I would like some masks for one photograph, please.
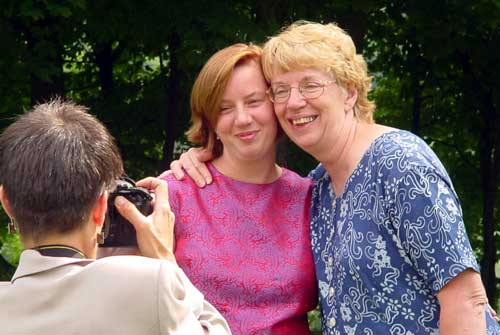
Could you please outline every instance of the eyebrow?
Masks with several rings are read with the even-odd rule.
[[[243,99],[248,99],[257,96],[264,96],[266,95],[265,91],[255,91],[243,97]],[[224,103],[229,103],[232,101],[225,99],[224,98],[221,102],[221,104]]]
[[[322,80],[312,75],[308,75],[300,80],[299,83],[302,82],[314,80]],[[273,82],[272,85],[289,85],[288,83],[280,81],[276,82]]]
[[[302,78],[301,82],[305,81],[318,80],[322,80],[314,76],[307,76],[303,78]]]

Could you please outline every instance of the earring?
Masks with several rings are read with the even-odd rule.
[[[14,220],[12,218],[11,220],[8,224],[8,232],[9,234],[13,234],[17,233],[18,230]]]
[[[97,238],[97,243],[101,245],[104,244],[104,234],[102,233],[97,233],[96,240]]]
[[[216,135],[216,140],[219,140],[220,142],[220,138],[219,135]]]

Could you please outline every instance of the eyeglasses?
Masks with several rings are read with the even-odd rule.
[[[324,87],[337,82],[334,80],[321,80],[319,81],[303,81],[299,83],[298,87],[293,87],[287,84],[278,84],[270,87],[267,91],[271,101],[275,103],[283,103],[287,102],[290,96],[292,88],[297,88],[301,95],[306,99],[314,99],[320,97],[324,91]]]

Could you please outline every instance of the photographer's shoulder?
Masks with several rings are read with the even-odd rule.
[[[137,246],[131,246],[129,247],[99,247],[97,253],[97,259],[99,259],[112,256],[139,256],[140,252]]]

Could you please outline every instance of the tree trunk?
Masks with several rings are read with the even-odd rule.
[[[96,64],[99,70],[99,76],[101,91],[103,98],[109,97],[111,95],[114,85],[113,76],[113,72],[114,60],[112,47],[111,42],[106,42],[104,43],[100,43],[95,46],[95,52],[94,50],[95,60]]]
[[[176,123],[175,119],[178,114],[180,106],[179,100],[181,96],[181,77],[180,70],[178,67],[178,58],[177,54],[180,47],[180,38],[178,33],[174,31],[170,35],[168,47],[169,53],[169,72],[167,75],[167,70],[162,66],[162,76],[165,81],[165,86],[164,91],[165,97],[162,102],[165,101],[164,135],[164,141],[162,151],[163,155],[163,159],[161,163],[161,171],[168,169],[173,157],[173,152],[176,135]],[[163,59],[160,63],[163,64]]]
[[[30,88],[31,92],[30,96],[32,105],[45,102],[51,98],[58,96],[64,96],[63,58],[62,59],[63,49],[56,36],[49,36],[42,40],[35,36],[31,33],[29,27],[26,27],[25,33],[28,49],[31,53],[31,60],[33,67],[29,74]],[[43,48],[47,48],[49,45],[56,53],[39,53]],[[43,76],[35,70],[37,67],[47,71],[48,76]]]
[[[367,13],[350,8],[348,12],[342,13],[339,14],[338,19],[339,26],[347,32],[351,37],[355,45],[357,53],[360,54],[362,53],[365,46],[364,37],[367,31],[367,19],[368,21]]]
[[[474,91],[477,96],[472,97],[471,101],[468,105],[472,106],[477,105],[476,100],[479,99],[483,102],[479,105],[485,106],[481,114],[483,126],[478,144],[479,157],[480,161],[481,187],[483,195],[483,215],[482,219],[483,227],[483,258],[481,261],[481,276],[490,303],[495,304],[497,297],[497,283],[495,269],[497,254],[494,236],[495,228],[495,206],[498,187],[498,182],[500,174],[500,155],[498,151],[500,148],[500,116],[495,106],[492,88],[484,85],[476,76],[472,68],[470,57],[462,53],[457,53],[457,57],[462,67],[464,74],[464,86],[474,87]]]
[[[422,87],[418,84],[418,80],[416,75],[414,75],[413,86],[414,92],[412,110],[412,121],[411,132],[417,135],[419,135],[421,130],[420,121],[420,116],[422,101]]]
[[[495,131],[495,120],[498,124],[498,118],[496,118],[494,107],[490,105],[490,108],[482,113],[484,125],[479,142],[481,180],[483,195],[483,226],[484,254],[481,263],[481,275],[489,300],[494,303],[497,296],[497,282],[495,273],[496,253],[496,249],[494,233],[495,229],[495,209],[496,195],[498,187],[499,163],[499,157],[498,153],[500,137]]]
[[[102,95],[103,99],[111,96],[114,88],[114,78],[113,73],[116,60],[118,59],[126,47],[126,43],[120,41],[115,49],[112,46],[113,41],[107,41],[105,42],[97,43],[94,47],[94,52],[95,62],[99,70],[99,78]]]
[[[495,130],[495,123],[498,123],[498,115],[495,115],[494,106],[487,111],[483,113],[483,119],[485,126],[481,134],[479,145],[480,155],[480,166],[483,196],[483,227],[484,253],[481,265],[481,273],[483,282],[490,302],[496,302],[497,294],[495,267],[496,261],[496,248],[494,235],[495,227],[495,211],[496,195],[498,187],[498,179],[500,167],[498,151],[500,148],[500,136]]]

